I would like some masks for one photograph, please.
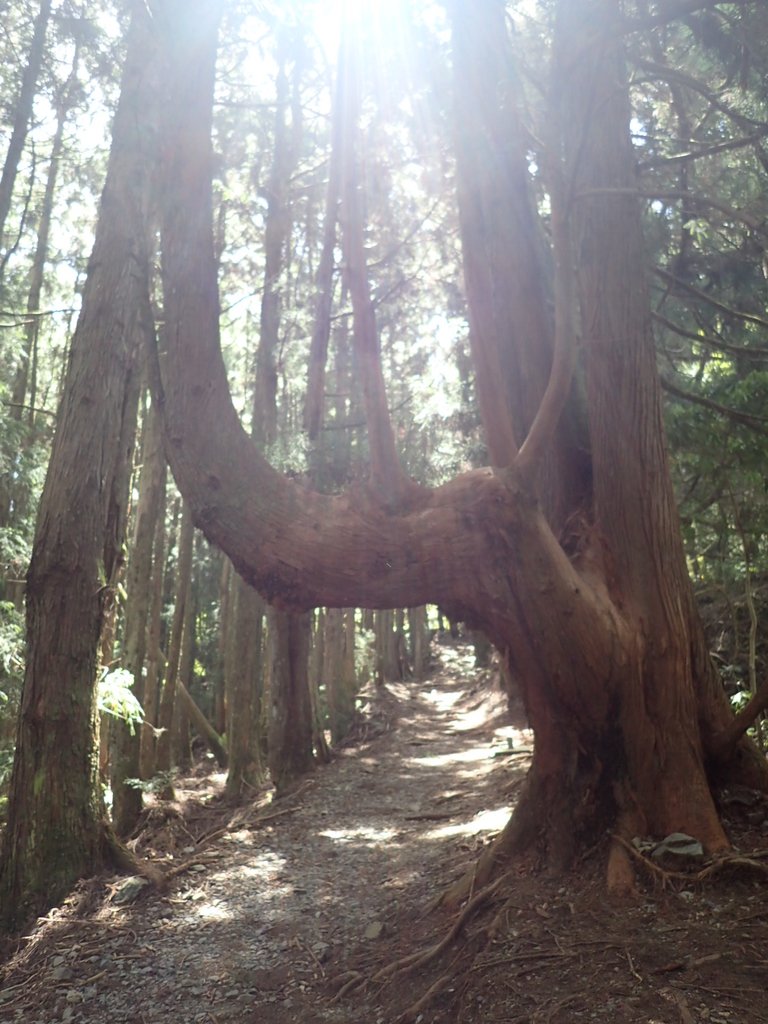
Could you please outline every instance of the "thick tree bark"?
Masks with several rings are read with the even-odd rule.
[[[27,589],[27,660],[9,805],[9,821],[0,868],[0,919],[4,928],[20,926],[32,914],[56,901],[78,877],[95,869],[104,857],[106,834],[97,784],[94,703],[99,637],[122,539],[124,509],[119,509],[118,485],[132,440],[123,434],[128,415],[127,400],[137,369],[138,321],[148,286],[147,211],[154,144],[153,99],[155,92],[153,47],[144,7],[138,4],[131,28],[121,97],[114,123],[113,143],[81,313],[73,340],[49,469],[41,501]]]

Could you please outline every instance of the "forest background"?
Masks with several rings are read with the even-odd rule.
[[[241,420],[274,467],[328,495],[365,480],[371,461],[362,368],[353,343],[356,288],[374,327],[398,456],[408,475],[430,488],[489,462],[469,344],[452,122],[449,20],[442,5],[364,5],[346,28],[323,4],[228,4],[221,30],[214,116],[214,227],[221,307],[222,345],[230,387]],[[639,4],[623,6],[631,117],[668,445],[687,560],[712,655],[734,707],[744,706],[764,675],[766,488],[766,306],[768,13],[762,3]],[[227,772],[229,798],[246,797],[269,770],[278,789],[287,790],[354,723],[356,694],[365,681],[426,670],[428,626],[425,610],[318,609],[303,617],[271,611],[193,527],[192,517],[166,470],[156,403],[149,396],[153,366],[141,357],[125,396],[110,412],[121,425],[113,551],[104,553],[98,667],[101,737],[99,772],[109,788],[117,832],[128,835],[140,813],[142,787],[166,790],[191,761],[190,736],[202,733]],[[2,597],[0,627],[0,808],[4,808],[13,759],[25,664],[24,583],[107,171],[112,123],[130,39],[130,5],[79,2],[8,3],[4,5],[0,82],[5,160],[0,185],[0,388],[0,549]],[[505,23],[522,89],[529,183],[541,223],[551,232],[551,197],[546,176],[546,80],[556,4],[507,4]],[[268,713],[281,670],[280,635],[298,627],[306,638],[308,675],[277,716]],[[137,313],[137,337],[149,316],[164,350],[159,258],[151,263],[152,308]],[[132,147],[134,184],[149,167],[146,136]],[[96,469],[85,455],[76,472],[86,478]],[[342,203],[341,231],[329,213]],[[150,724],[139,725],[138,693]]]

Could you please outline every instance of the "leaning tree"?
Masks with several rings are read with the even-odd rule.
[[[451,1],[457,190],[475,380],[492,465],[429,490],[408,479],[400,468],[371,338],[355,324],[371,452],[368,483],[339,497],[323,496],[282,477],[258,454],[233,408],[219,344],[219,309],[211,214],[211,114],[216,52],[216,12],[207,0],[163,2],[169,113],[164,150],[163,283],[168,350],[161,377],[168,460],[199,528],[227,553],[242,576],[276,606],[294,610],[324,606],[394,607],[432,601],[487,633],[507,659],[522,691],[536,741],[533,763],[515,814],[474,875],[476,886],[505,858],[531,851],[557,869],[607,830],[617,837],[608,846],[608,883],[615,892],[632,886],[631,868],[620,839],[682,831],[698,837],[712,853],[729,845],[713,798],[713,787],[725,778],[768,788],[766,765],[745,735],[750,716],[735,722],[707,652],[689,583],[667,459],[655,354],[622,42],[624,6],[619,0],[563,0],[555,4],[547,136],[540,148],[549,204],[548,231],[533,200],[528,165],[532,141],[521,116],[520,94],[500,0]]]

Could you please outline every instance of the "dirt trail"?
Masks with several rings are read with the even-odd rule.
[[[179,858],[196,857],[166,897],[144,894],[126,908],[115,903],[123,893],[121,880],[91,884],[81,902],[53,913],[10,965],[0,997],[0,1020],[39,1024],[193,1022],[263,1022],[270,1023],[387,1021],[391,992],[380,999],[372,991],[364,1008],[361,994],[334,1004],[331,979],[346,969],[385,961],[418,933],[430,899],[466,866],[509,815],[511,795],[527,767],[530,736],[511,725],[502,699],[487,679],[472,673],[469,648],[443,648],[440,668],[425,682],[393,686],[371,700],[369,729],[380,734],[346,751],[315,774],[296,795],[269,808],[242,811],[226,833],[196,856],[193,837],[178,849]]]
[[[442,648],[439,668],[427,682],[390,687],[371,701],[364,740],[318,771],[295,796],[269,806],[264,796],[233,816],[217,803],[203,800],[222,779],[202,774],[189,781],[181,809],[162,804],[152,810],[139,844],[186,865],[165,897],[144,889],[131,904],[120,905],[127,880],[100,878],[83,884],[64,907],[52,912],[19,947],[1,975],[0,1022],[34,1024],[394,1024],[437,982],[440,994],[408,1019],[420,1024],[768,1024],[768,917],[764,882],[768,869],[768,803],[758,794],[733,794],[729,832],[736,849],[757,851],[747,872],[718,873],[716,885],[646,876],[635,900],[617,904],[604,891],[605,843],[566,877],[554,878],[520,865],[500,898],[490,904],[434,962],[381,984],[375,972],[410,953],[423,951],[447,934],[456,916],[428,909],[435,896],[467,867],[504,822],[527,767],[530,735],[512,726],[503,699],[486,678],[473,671],[467,647]],[[340,977],[360,981],[335,1002]]]

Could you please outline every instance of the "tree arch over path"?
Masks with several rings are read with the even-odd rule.
[[[691,833],[713,852],[728,846],[713,799],[712,785],[728,778],[767,788],[766,764],[734,721],[708,656],[687,573],[667,463],[635,172],[618,0],[569,0],[556,5],[547,178],[552,207],[550,261],[526,177],[528,140],[517,113],[517,90],[500,2],[452,2],[458,198],[477,390],[493,468],[467,473],[432,491],[407,480],[397,463],[382,403],[370,402],[367,422],[378,453],[367,485],[338,497],[321,496],[279,476],[255,450],[232,405],[219,344],[219,311],[211,216],[211,111],[216,52],[216,16],[208,0],[171,0],[154,6],[166,31],[169,115],[164,154],[166,190],[162,234],[167,353],[161,385],[169,462],[200,529],[229,555],[239,572],[271,602],[297,611],[319,605],[384,607],[433,602],[486,631],[504,654],[521,685],[537,744],[533,764],[518,810],[479,867],[475,885],[508,856],[529,851],[559,869],[607,830],[625,840],[639,834]],[[618,892],[632,886],[632,870],[620,842],[613,841],[608,858],[608,884]]]

